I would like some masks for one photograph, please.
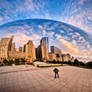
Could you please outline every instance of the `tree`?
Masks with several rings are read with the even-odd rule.
[[[10,61],[9,59],[9,65],[15,64],[13,63],[15,62],[11,59]]]
[[[4,59],[3,62],[5,65],[8,65],[9,63],[7,59]]]
[[[92,68],[92,62],[88,62],[87,61],[86,66]]]
[[[14,60],[15,64],[18,65],[19,65],[19,60],[20,62],[19,58],[18,58]]]
[[[53,63],[55,64],[56,62],[55,58],[52,62]]]
[[[70,65],[74,64],[70,61],[68,61],[68,64]]]
[[[82,62],[78,62],[80,63],[80,66],[84,66],[86,65]]]
[[[22,64],[26,64],[24,63],[26,62],[24,58],[21,58],[20,61]]]
[[[78,59],[75,59],[73,64],[79,66],[79,62]]]

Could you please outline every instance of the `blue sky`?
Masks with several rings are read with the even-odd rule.
[[[65,22],[66,23],[73,25],[82,29],[86,31],[87,32],[92,34],[92,5],[92,0],[0,0],[0,25],[13,21],[23,19],[37,18],[48,19],[56,20]]]

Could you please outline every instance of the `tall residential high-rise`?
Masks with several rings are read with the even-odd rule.
[[[43,37],[42,40],[45,40],[45,43],[48,49],[49,52],[49,41],[48,37]]]

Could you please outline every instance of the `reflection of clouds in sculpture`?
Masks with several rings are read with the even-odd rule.
[[[75,54],[80,54],[80,50],[81,51],[81,55],[85,50],[88,53],[92,47],[92,43],[91,41],[92,37],[91,39],[88,34],[87,34],[83,31],[79,29],[69,25],[65,24],[61,22],[54,21],[48,20],[19,20],[21,21],[17,21],[10,23],[6,24],[0,27],[0,32],[4,31],[2,32],[4,33],[0,34],[0,37],[4,37],[14,35],[14,42],[16,43],[16,47],[17,46],[21,45],[22,46],[27,43],[28,40],[33,40],[33,41],[35,45],[36,48],[39,45],[41,38],[45,36],[45,37],[49,37],[49,42],[50,46],[53,45],[57,46],[57,47],[61,48],[62,51],[66,52],[70,52],[72,54],[77,55]],[[48,28],[51,28],[49,31]]]

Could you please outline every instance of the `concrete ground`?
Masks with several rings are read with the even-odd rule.
[[[59,74],[60,78],[55,79],[54,76],[54,75],[53,71],[54,67],[46,68],[39,68],[28,65],[25,66],[21,65],[22,66],[18,66],[12,67],[13,66],[0,67],[0,92],[92,92],[92,70],[88,69],[81,68],[69,66],[65,66],[57,67],[59,70]]]

